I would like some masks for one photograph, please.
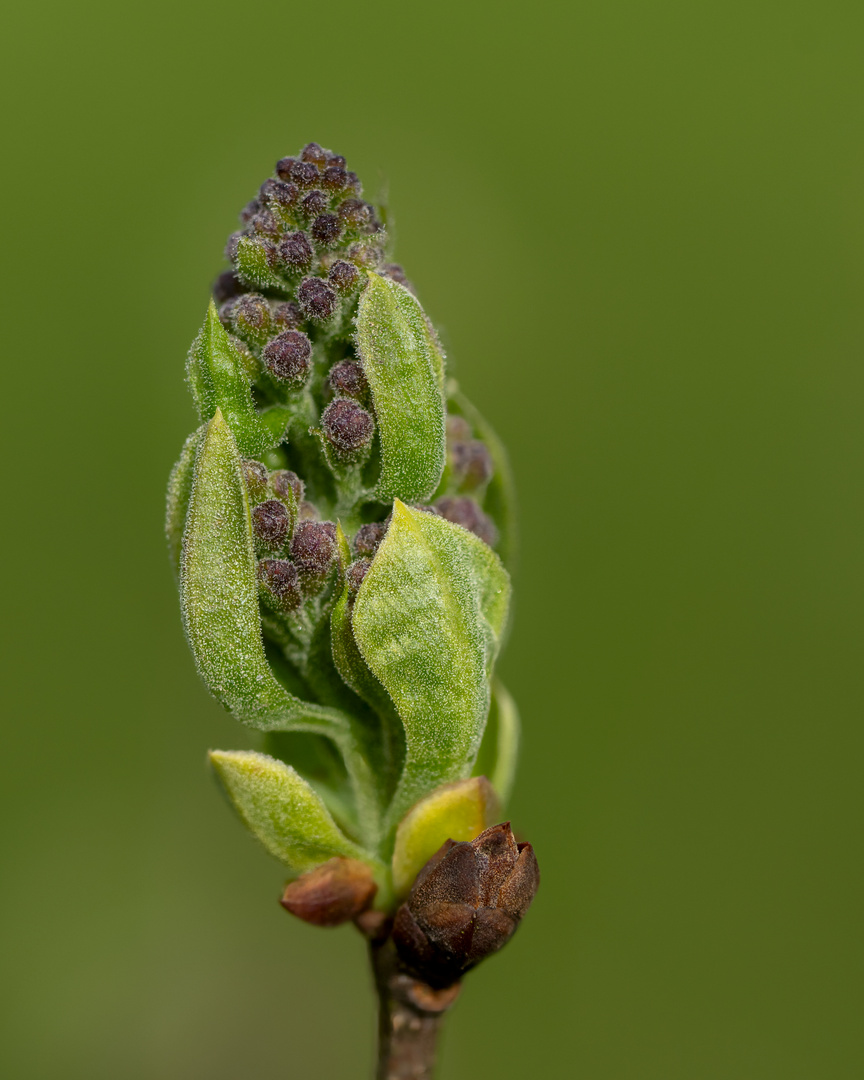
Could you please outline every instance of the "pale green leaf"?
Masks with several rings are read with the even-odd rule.
[[[429,497],[437,488],[445,463],[445,410],[442,385],[442,358],[437,341],[416,298],[400,284],[369,271],[368,282],[360,299],[357,320],[357,347],[372,394],[381,446],[381,471],[376,494],[385,502],[396,497],[406,500],[421,500]]]
[[[182,449],[180,457],[172,469],[169,480],[167,498],[165,527],[169,548],[169,552],[175,572],[179,574],[183,535],[194,476],[194,470],[197,451],[204,434],[205,428],[203,424],[186,441]]]

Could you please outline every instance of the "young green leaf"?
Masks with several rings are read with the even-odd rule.
[[[270,853],[278,858],[297,874],[307,871],[335,856],[368,860],[369,856],[342,833],[316,792],[291,766],[264,754],[248,751],[210,751],[209,758],[231,803],[245,825]]]
[[[205,428],[203,424],[186,441],[182,449],[181,454],[170,475],[168,489],[165,527],[171,559],[175,572],[179,574],[183,533],[193,484],[195,460],[200,443],[204,435]]]
[[[487,718],[491,669],[505,623],[509,593],[509,579],[496,555],[472,533],[438,517],[408,507],[396,500],[389,529],[357,594],[352,621],[355,639],[366,663],[393,699],[404,726],[406,741],[405,768],[388,817],[394,826],[406,809],[440,784],[465,778],[473,765]]]
[[[381,445],[381,469],[377,494],[384,502],[391,499],[422,500],[434,492],[441,477],[445,460],[445,408],[442,383],[443,362],[437,341],[416,298],[397,282],[368,270],[368,281],[360,300],[357,319],[357,344],[364,372],[372,393]]]
[[[200,418],[204,421],[211,420],[218,407],[230,426],[241,453],[245,456],[253,457],[276,445],[282,436],[288,417],[268,417],[267,422],[256,412],[249,383],[240,358],[219,318],[215,305],[211,299],[203,327],[194,341],[187,363],[187,374]]]
[[[494,788],[485,777],[478,776],[469,779],[443,785],[412,807],[398,825],[392,862],[394,889],[398,897],[406,896],[420,870],[446,840],[471,841],[496,821],[500,807]]]

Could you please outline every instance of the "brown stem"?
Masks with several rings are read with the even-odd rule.
[[[457,983],[443,990],[437,990],[400,971],[395,946],[388,936],[370,943],[371,959],[379,1001],[379,1051],[377,1080],[431,1080],[434,1070],[437,1039],[444,1014],[457,997],[461,986]]]

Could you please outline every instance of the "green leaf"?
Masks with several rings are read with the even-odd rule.
[[[429,514],[395,502],[391,524],[355,599],[352,623],[355,639],[365,662],[393,699],[405,730],[406,748],[405,767],[387,819],[393,827],[407,808],[441,784],[468,777],[479,747],[487,717],[492,666],[505,624],[509,594],[509,577],[497,557],[481,540],[461,527]]]
[[[419,871],[446,840],[469,841],[496,822],[499,811],[499,803],[491,784],[485,777],[480,776],[441,786],[413,807],[398,825],[392,862],[393,882],[397,897],[402,897],[408,893]]]
[[[400,284],[368,270],[368,281],[359,303],[357,322],[357,347],[373,398],[381,446],[381,472],[376,495],[384,501],[392,499],[421,500],[429,497],[436,489],[445,464],[445,410],[443,394],[443,361],[437,341],[416,298]]]
[[[211,300],[205,322],[190,351],[187,366],[188,379],[200,417],[204,421],[210,420],[219,408],[229,424],[243,456],[254,457],[277,444],[282,437],[285,425],[278,414],[263,421],[255,409],[251,390],[240,355],[233,345],[219,319],[215,305]]]
[[[364,734],[353,719],[337,710],[298,700],[277,681],[267,661],[262,641],[251,518],[237,445],[219,409],[204,431],[197,457],[181,558],[180,589],[184,627],[200,676],[213,694],[235,717],[250,726],[265,731],[311,731],[332,738],[343,754],[357,801],[358,817],[366,835],[374,835],[378,827],[380,794],[363,745]]]
[[[475,776],[484,775],[490,779],[501,801],[502,806],[506,806],[513,785],[517,763],[520,738],[520,721],[517,705],[499,679],[493,679],[492,698],[489,717],[473,772]]]
[[[266,849],[297,874],[305,872],[335,856],[361,859],[370,862],[368,854],[351,842],[339,829],[318,794],[291,766],[264,754],[250,751],[210,751],[209,758],[228,797],[241,820]]]
[[[193,482],[196,454],[204,435],[204,424],[185,441],[180,457],[171,471],[168,487],[165,526],[171,560],[175,573],[179,573],[183,534]]]

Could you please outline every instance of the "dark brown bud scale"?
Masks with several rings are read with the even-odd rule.
[[[261,356],[269,372],[278,382],[286,384],[293,389],[298,389],[304,385],[308,377],[311,364],[311,343],[306,334],[298,330],[288,330],[281,333],[267,343]]]
[[[290,176],[286,178],[292,180],[301,188],[310,188],[317,182],[320,175],[319,170],[316,165],[310,162],[301,161],[292,164]]]
[[[369,907],[377,890],[370,868],[364,863],[357,860],[335,857],[311,870],[286,886],[281,902],[285,909],[305,921],[318,926],[336,926],[356,918]]]
[[[239,242],[246,234],[243,230],[233,232],[228,238],[225,246],[224,253],[227,260],[232,262],[236,259],[239,247]]]
[[[277,499],[270,499],[254,507],[251,514],[253,531],[256,539],[263,550],[274,552],[279,550],[283,546],[289,535],[291,528],[291,515],[283,502]]]
[[[338,455],[353,455],[370,445],[374,431],[374,422],[372,416],[354,401],[347,398],[337,398],[326,407],[321,419],[324,436]]]
[[[364,398],[368,390],[368,384],[361,365],[354,361],[346,359],[338,362],[332,367],[329,373],[328,380],[331,389],[337,394],[360,400]]]
[[[338,208],[338,214],[346,224],[353,227],[357,227],[368,224],[372,216],[371,206],[361,200],[354,198],[348,198],[343,201]]]
[[[344,167],[337,164],[330,164],[324,170],[321,180],[322,186],[326,189],[332,192],[340,192],[348,189],[350,182],[346,171]]]
[[[298,569],[291,561],[283,559],[263,559],[258,563],[257,572],[260,591],[266,601],[278,611],[287,612],[294,610],[301,604],[303,598]]]
[[[321,278],[310,277],[303,280],[297,290],[297,298],[300,306],[307,318],[320,322],[326,321],[332,316],[336,308],[337,296],[333,288]]]
[[[253,199],[244,207],[239,216],[241,221],[244,225],[249,223],[254,216],[258,213],[261,208],[261,204],[258,199]]]
[[[336,557],[336,535],[335,526],[332,522],[301,521],[294,533],[291,548],[291,554],[300,572],[314,582],[325,577]]]
[[[489,828],[470,843],[448,840],[429,861],[417,877],[407,902],[400,907],[393,927],[393,940],[406,967],[434,988],[449,986],[458,980],[463,973],[506,944],[530,905],[539,885],[539,871],[531,844],[517,844],[508,822]]]
[[[498,533],[494,523],[480,508],[478,504],[471,498],[467,496],[444,496],[435,501],[434,508],[445,519],[459,525],[478,536],[482,540],[491,546],[497,542]]]

